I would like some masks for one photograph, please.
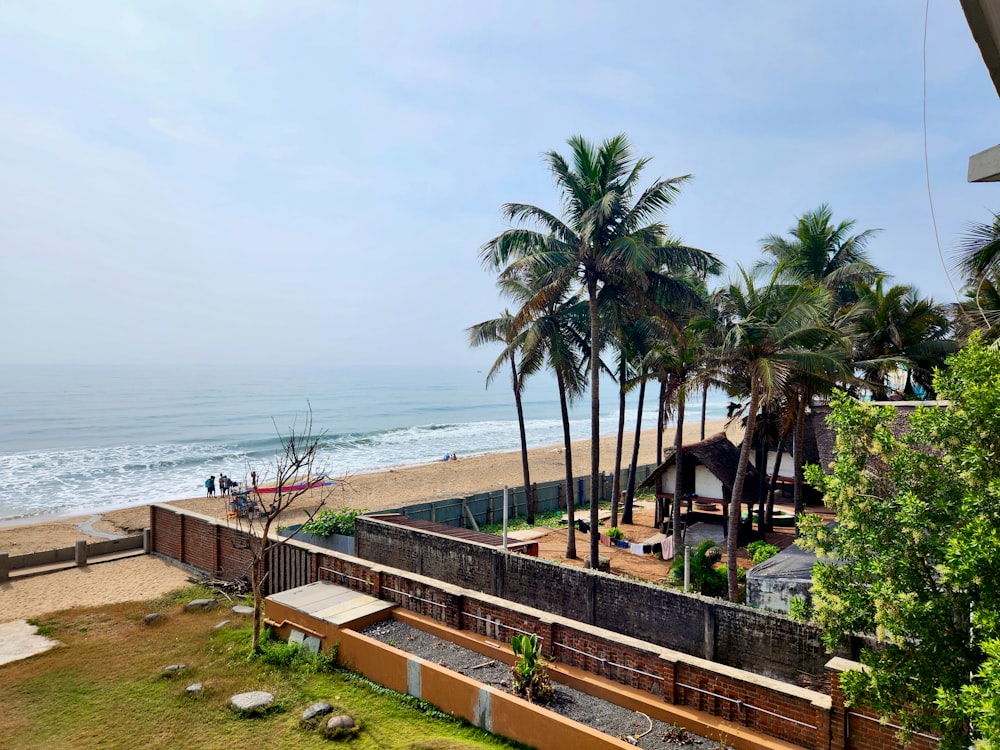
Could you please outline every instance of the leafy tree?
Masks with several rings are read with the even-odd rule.
[[[824,630],[824,638],[830,648],[856,632],[875,636],[878,646],[862,650],[861,661],[866,669],[844,673],[842,682],[849,702],[864,702],[883,715],[896,718],[905,731],[932,731],[942,734],[942,749],[967,748],[975,740],[983,747],[1000,747],[997,704],[1000,663],[1000,462],[1000,352],[992,351],[974,334],[966,348],[949,358],[949,369],[935,375],[935,388],[951,406],[918,408],[910,418],[908,431],[893,430],[894,407],[859,403],[842,394],[835,395],[829,420],[837,435],[833,471],[829,476],[813,465],[807,477],[825,493],[825,503],[836,511],[838,524],[827,528],[816,515],[804,518],[800,543],[822,556],[813,573],[813,618]]]
[[[550,286],[558,290],[579,282],[586,291],[589,317],[591,416],[591,439],[590,564],[596,568],[599,560],[598,536],[600,449],[599,353],[602,341],[597,293],[609,281],[623,283],[640,292],[649,287],[651,277],[672,258],[683,256],[693,266],[705,265],[713,259],[706,253],[681,246],[658,218],[671,205],[687,176],[657,181],[643,191],[639,189],[639,178],[649,159],[636,157],[626,136],[620,134],[596,146],[578,135],[568,140],[571,152],[569,160],[553,150],[544,156],[563,197],[563,217],[529,204],[509,203],[502,208],[506,219],[522,226],[509,229],[483,245],[480,258],[487,265],[501,270],[501,276],[518,275],[523,264],[549,268]],[[656,280],[657,284],[670,285],[670,278]],[[541,296],[546,299],[551,294],[544,289]]]

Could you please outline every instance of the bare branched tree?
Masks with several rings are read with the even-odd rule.
[[[235,509],[236,524],[246,533],[239,542],[249,553],[250,581],[254,602],[253,635],[252,645],[255,651],[259,648],[262,619],[264,586],[269,575],[268,560],[272,550],[288,541],[293,536],[281,537],[271,534],[272,525],[280,515],[301,501],[308,495],[313,514],[325,505],[333,488],[323,467],[318,465],[318,450],[325,433],[314,433],[311,406],[300,428],[295,422],[284,434],[274,425],[282,446],[272,464],[261,472],[248,465],[248,473],[252,479],[246,495],[246,502],[231,500]]]

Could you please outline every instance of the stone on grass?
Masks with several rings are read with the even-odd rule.
[[[332,713],[333,709],[332,705],[325,701],[321,701],[313,704],[304,710],[301,719],[302,724],[308,726],[313,726],[321,716]]]
[[[185,605],[185,609],[189,611],[199,609],[212,609],[218,602],[214,599],[202,598],[204,599],[196,599],[189,602]]]
[[[348,715],[338,715],[330,718],[327,722],[325,729],[325,736],[329,739],[344,739],[356,736],[359,730],[359,728],[352,717]]]
[[[143,621],[145,625],[152,625],[157,623],[163,619],[164,615],[160,613],[151,613],[144,616]]]
[[[212,630],[219,630],[224,628],[231,624],[232,620],[223,620],[214,626]]]
[[[234,614],[241,615],[249,616],[254,614],[254,608],[249,606],[243,605],[236,605],[232,607],[232,611]]]
[[[186,695],[191,696],[195,696],[200,695],[203,691],[203,683],[199,682],[187,686],[185,691]]]
[[[261,712],[269,708],[274,702],[274,696],[270,693],[263,691],[252,691],[233,695],[230,699],[230,705],[237,710],[243,713],[254,713]]]
[[[163,669],[163,674],[168,677],[172,677],[179,673],[184,671],[188,669],[188,665],[184,664],[175,664],[167,666]]]

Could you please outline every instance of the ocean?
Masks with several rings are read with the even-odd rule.
[[[347,367],[298,365],[242,365],[238,362],[196,367],[88,366],[0,366],[0,521],[39,520],[204,495],[204,480],[214,473],[244,482],[252,468],[265,477],[290,426],[301,428],[311,407],[314,433],[324,433],[318,462],[332,477],[437,461],[448,452],[463,456],[519,449],[519,436],[509,377],[500,373],[487,390],[484,371],[458,367]],[[529,381],[524,394],[527,438],[531,448],[563,442],[555,380],[543,375]],[[602,382],[602,435],[614,434],[617,422],[614,384]],[[577,440],[589,437],[589,399],[588,395],[572,407],[572,438]],[[709,419],[725,417],[725,398],[709,398]],[[643,429],[655,426],[655,397],[644,410]],[[626,425],[633,430],[635,415],[633,404]],[[688,414],[697,415],[700,404],[690,404]]]

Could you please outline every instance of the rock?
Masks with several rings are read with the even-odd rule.
[[[301,718],[302,725],[313,725],[319,717],[332,713],[333,709],[332,705],[324,701],[312,704],[304,711]]]
[[[185,691],[186,695],[191,696],[195,696],[200,695],[203,691],[203,684],[200,682],[188,685]]]
[[[232,607],[232,612],[237,615],[250,616],[254,614],[254,608],[249,606],[243,605],[236,605]]]
[[[252,713],[264,711],[274,703],[274,696],[270,693],[263,691],[252,691],[233,695],[230,699],[230,705],[237,710],[244,713]]]
[[[218,602],[214,599],[196,599],[189,602],[185,605],[185,610],[190,611],[198,609],[212,609]]]
[[[185,664],[175,664],[167,666],[163,669],[163,673],[165,676],[172,677],[179,673],[184,671],[188,669],[188,666]]]
[[[359,728],[352,717],[348,715],[338,715],[330,718],[327,722],[325,729],[325,736],[329,739],[342,739],[355,736],[358,732]]]
[[[214,626],[212,630],[219,630],[224,628],[231,624],[232,620],[223,620]]]
[[[160,613],[151,613],[146,615],[143,619],[144,625],[152,625],[157,623],[164,619],[164,615]]]

